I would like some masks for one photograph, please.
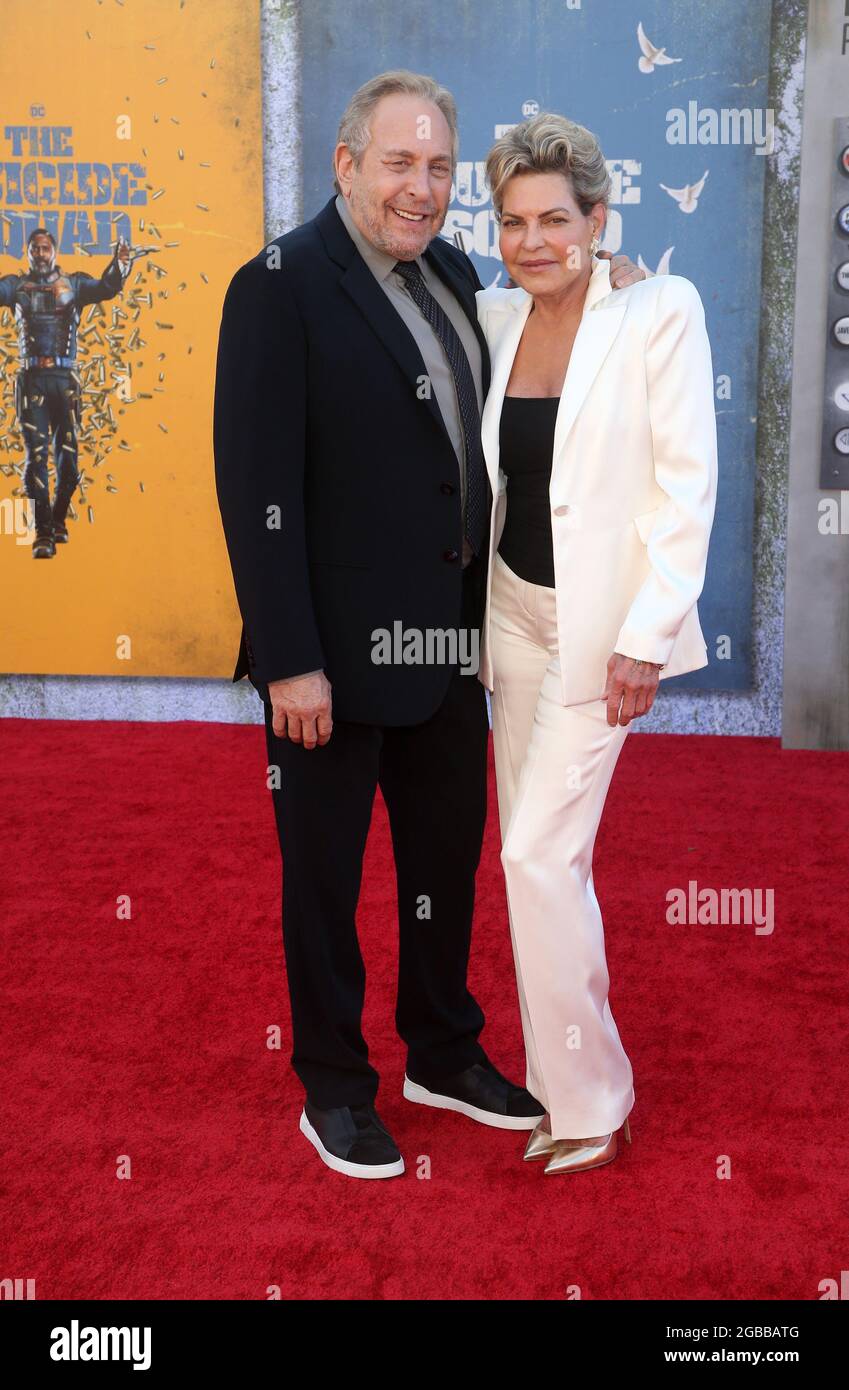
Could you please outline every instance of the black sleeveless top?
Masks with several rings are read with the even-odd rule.
[[[499,466],[508,479],[506,519],[498,550],[508,567],[524,581],[553,588],[555,584],[549,491],[554,433],[559,397],[505,397],[502,406],[499,435]]]

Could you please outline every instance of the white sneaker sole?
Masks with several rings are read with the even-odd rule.
[[[367,1165],[354,1163],[339,1158],[328,1151],[324,1146],[319,1136],[307,1118],[305,1111],[302,1111],[299,1124],[300,1130],[315,1148],[324,1163],[330,1168],[347,1176],[362,1179],[383,1179],[401,1175],[405,1170],[404,1159],[400,1158],[396,1162],[380,1165]]]
[[[526,1131],[533,1130],[544,1116],[542,1110],[537,1116],[519,1117],[501,1115],[473,1106],[466,1102],[447,1096],[431,1092],[417,1083],[412,1082],[405,1074],[403,1090],[404,1097],[411,1102],[458,1113],[486,1126],[513,1131]]]

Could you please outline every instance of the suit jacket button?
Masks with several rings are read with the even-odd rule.
[[[456,490],[456,486],[448,482],[443,482],[440,486],[441,493],[446,496],[453,495]]]
[[[455,562],[459,557],[457,550],[447,550],[443,552],[443,557],[446,562]]]

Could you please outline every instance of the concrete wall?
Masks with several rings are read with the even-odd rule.
[[[844,52],[844,25],[849,32],[849,7],[841,0],[812,0],[808,33],[807,84],[800,191],[794,352],[788,510],[789,530],[786,601],[783,742],[789,748],[849,749],[849,538],[844,493],[820,488],[820,432],[826,388],[824,348],[828,283],[836,264],[849,258],[849,249],[838,252],[830,218],[822,212],[832,206],[833,117],[844,119],[849,117],[849,47]],[[820,503],[825,499],[844,506],[840,530],[836,533],[820,530]],[[849,180],[839,176],[841,205],[849,199]],[[845,316],[849,302],[843,297],[836,312]],[[849,376],[845,367],[835,380]]]

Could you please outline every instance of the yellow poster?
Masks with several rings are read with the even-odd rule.
[[[35,12],[29,0],[4,0],[3,16],[4,73],[0,168],[0,581],[3,593],[0,668],[9,673],[230,676],[240,628],[215,494],[212,446],[212,404],[220,310],[230,277],[263,243],[260,0],[48,0]]]

